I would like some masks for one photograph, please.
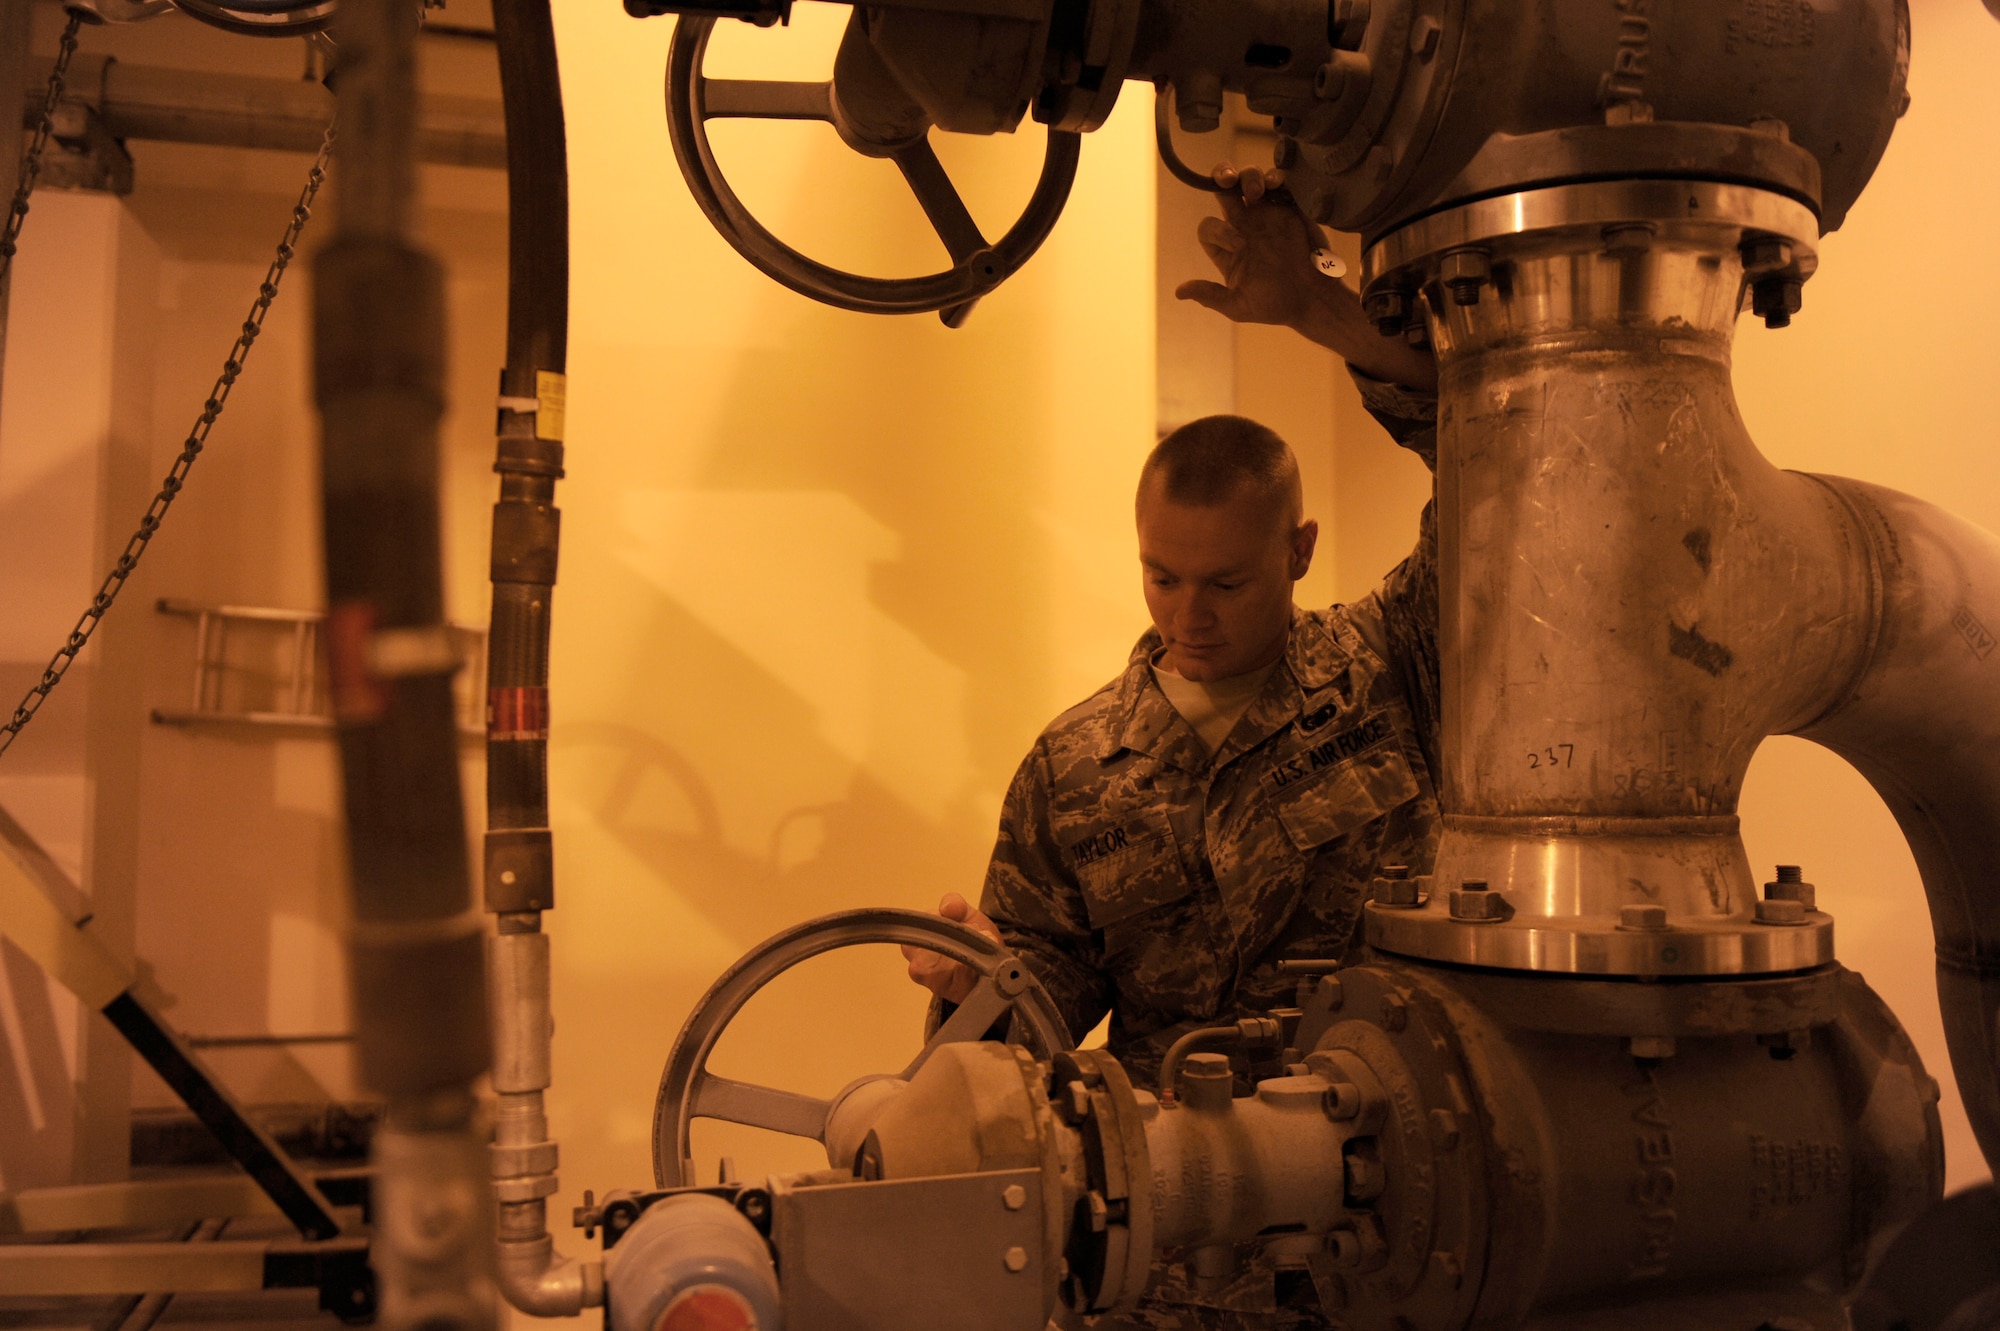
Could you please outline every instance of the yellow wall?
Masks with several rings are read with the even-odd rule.
[[[669,21],[633,22],[612,5],[558,6],[571,150],[574,265],[563,562],[556,603],[552,767],[560,907],[553,915],[558,1025],[554,1122],[563,1140],[565,1196],[649,1179],[652,1093],[672,1037],[701,991],[748,947],[781,927],[829,910],[880,903],[929,909],[946,889],[976,894],[1005,784],[1039,726],[1117,671],[1143,622],[1129,515],[1133,476],[1154,435],[1152,172],[1144,88],[1090,139],[1070,207],[1045,250],[954,333],[932,317],[889,319],[835,311],[785,291],[747,266],[700,218],[671,159],[659,106]],[[744,198],[773,229],[827,260],[882,274],[921,272],[943,258],[893,167],[853,156],[824,125],[721,126],[716,147]],[[813,962],[752,1006],[716,1058],[718,1068],[825,1095],[858,1074],[897,1068],[916,1048],[924,1005],[891,948]],[[845,9],[802,4],[787,31],[721,26],[711,72],[821,78]],[[944,157],[990,235],[1021,207],[1040,161],[1040,129],[1006,139],[945,145]],[[824,1162],[815,1147],[714,1135],[695,1142],[705,1173],[726,1148],[744,1173]]]

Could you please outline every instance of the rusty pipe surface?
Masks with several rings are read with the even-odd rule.
[[[490,1217],[475,1118],[474,1086],[489,1064],[481,918],[473,907],[464,829],[452,678],[460,664],[443,612],[437,437],[444,408],[445,331],[442,271],[407,239],[413,216],[416,9],[402,0],[345,0],[339,13],[341,147],[336,235],[315,258],[314,392],[320,410],[329,679],[338,731],[353,913],[349,952],[361,1078],[388,1106],[373,1148],[377,1174],[371,1254],[385,1320],[391,1327],[484,1328],[493,1324]]]

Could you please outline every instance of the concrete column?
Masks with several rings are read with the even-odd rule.
[[[106,194],[39,190],[15,262],[0,417],[0,691],[6,716],[61,644],[129,535],[151,492],[151,326],[157,316],[159,250],[118,198]],[[0,761],[0,801],[49,851],[90,897],[99,938],[130,953],[135,920],[140,740],[144,723],[137,617],[146,614],[141,594],[111,616],[30,726]],[[122,1177],[128,1152],[131,1068],[125,1047],[106,1022],[57,988],[17,951],[0,945],[0,1189]]]

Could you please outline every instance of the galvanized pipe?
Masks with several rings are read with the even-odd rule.
[[[339,13],[341,157],[337,235],[315,259],[314,388],[322,419],[322,466],[329,672],[341,755],[354,921],[349,949],[362,1080],[388,1102],[373,1152],[378,1173],[371,1258],[380,1284],[382,1315],[391,1326],[478,1328],[493,1324],[489,1227],[472,1088],[489,1066],[481,921],[471,902],[451,680],[459,664],[443,611],[437,481],[445,342],[442,271],[407,240],[414,210],[416,9],[404,0],[345,0]]]

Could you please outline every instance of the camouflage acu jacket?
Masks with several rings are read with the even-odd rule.
[[[1161,642],[1151,631],[1135,647],[1123,674],[1047,727],[1021,765],[1007,795],[980,905],[1051,993],[1078,1039],[1110,1012],[1110,1048],[1140,1084],[1151,1084],[1168,1045],[1184,1031],[1290,1005],[1297,982],[1276,969],[1280,959],[1344,959],[1359,945],[1362,902],[1380,865],[1401,863],[1428,873],[1440,823],[1435,788],[1437,588],[1434,524],[1427,507],[1417,548],[1371,595],[1355,605],[1296,611],[1282,665],[1212,757],[1157,686],[1149,665]],[[1430,423],[1387,410],[1373,394],[1370,404],[1401,441],[1422,451]]]

